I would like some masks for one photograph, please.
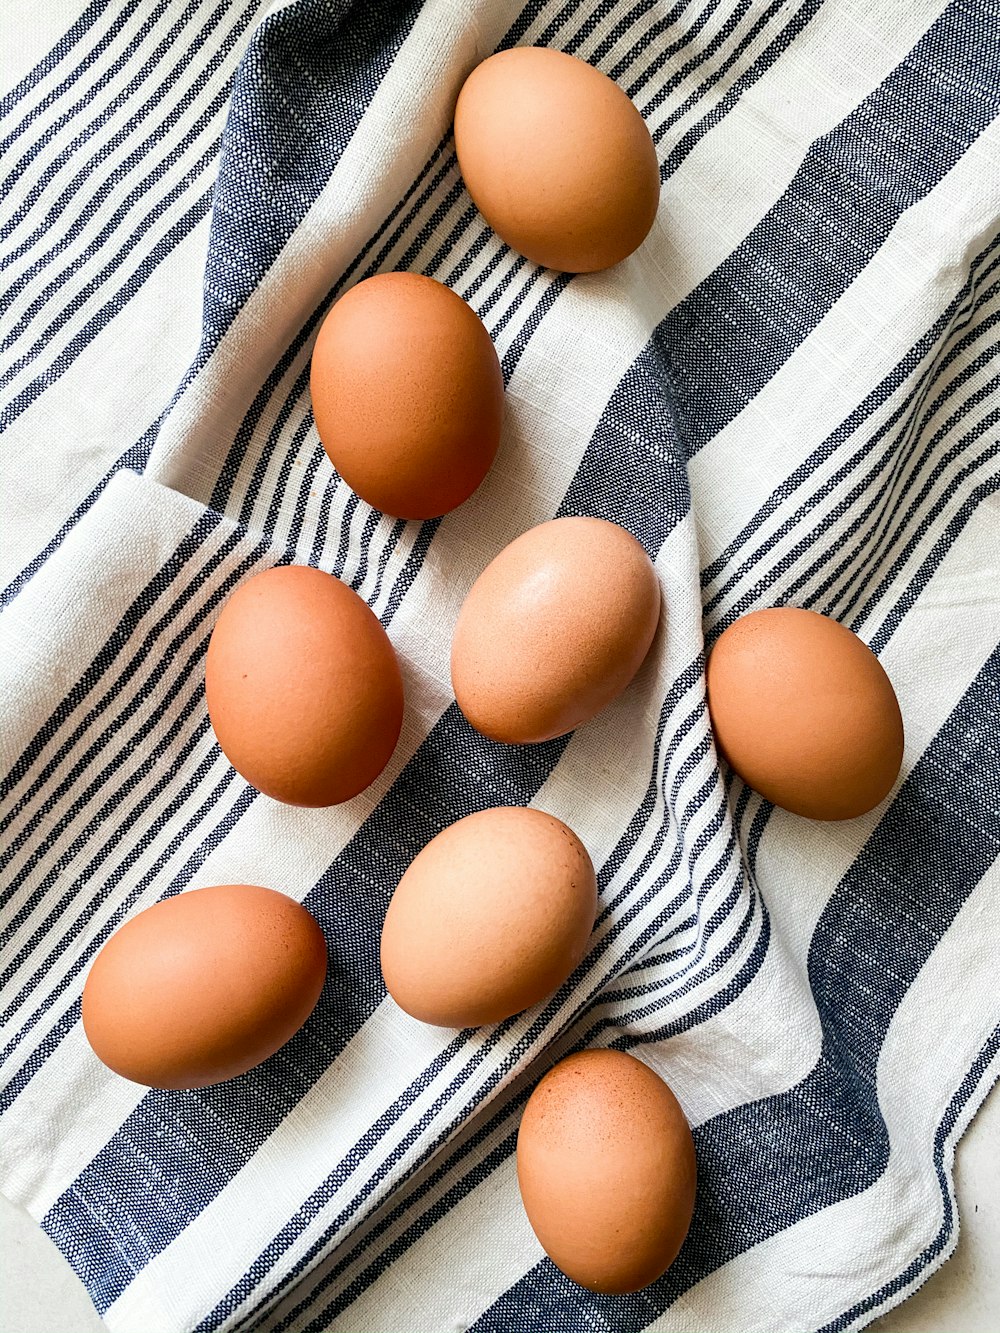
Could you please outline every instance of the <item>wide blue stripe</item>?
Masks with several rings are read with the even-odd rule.
[[[876,1308],[901,1291],[933,1261],[953,1234],[955,1215],[952,1205],[948,1179],[943,1162],[945,1146],[958,1118],[974,1095],[986,1070],[1000,1051],[1000,1026],[993,1033],[949,1104],[935,1134],[933,1160],[942,1195],[943,1217],[941,1227],[935,1237],[903,1272],[876,1292],[820,1329],[817,1333],[842,1333],[861,1315]]]
[[[215,343],[221,337],[327,183],[341,155],[410,30],[419,9],[419,0],[388,0],[375,6],[356,0],[337,0],[329,4],[299,3],[261,23],[236,74],[219,171],[206,271],[204,321],[206,339]],[[247,170],[248,161],[268,165],[268,170]]]
[[[807,1216],[870,1187],[886,1168],[889,1144],[876,1093],[878,1055],[891,1020],[920,969],[1000,852],[1000,772],[993,760],[1000,735],[993,703],[1000,685],[1000,650],[996,649],[909,775],[901,790],[822,913],[809,948],[808,975],[824,1035],[816,1068],[791,1091],[733,1108],[695,1130],[700,1185],[691,1230],[680,1255],[664,1277],[635,1296],[606,1297],[582,1291],[545,1260],[504,1294],[473,1326],[475,1333],[584,1328],[617,1333],[638,1333],[694,1285],[728,1261]]]

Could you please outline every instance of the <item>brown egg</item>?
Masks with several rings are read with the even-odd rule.
[[[692,1136],[683,1111],[668,1086],[651,1068],[631,1056],[614,1050],[594,1050],[574,1054],[556,1064],[534,1089],[523,1114],[517,1141],[517,1179],[528,1220],[546,1253],[567,1276],[590,1290],[614,1294],[635,1291],[658,1279],[675,1259],[690,1226],[696,1191],[696,1163]]]
[[[387,988],[400,1007],[423,1022],[461,1028],[500,1021],[551,995],[568,978],[584,955],[597,909],[596,879],[590,857],[577,836],[556,817],[531,808],[493,808],[467,816],[439,833],[414,859],[398,885],[385,918],[381,942],[381,965]]]
[[[718,750],[742,779],[773,803],[802,816],[823,820],[842,820],[864,814],[879,804],[892,788],[900,769],[903,752],[903,725],[895,692],[882,666],[861,639],[836,621],[812,611],[785,607],[757,611],[740,618],[721,635],[709,658],[707,670],[708,704]]]
[[[625,529],[602,519],[569,516],[547,522],[525,532],[494,559],[472,587],[462,607],[454,633],[451,661],[452,682],[459,707],[473,726],[492,739],[508,742],[538,742],[564,734],[590,719],[625,689],[643,662],[656,632],[661,599],[655,571],[644,549]]]
[[[656,151],[643,118],[624,92],[608,77],[584,61],[555,50],[530,47],[507,50],[490,57],[473,71],[461,90],[455,113],[455,142],[460,168],[470,195],[485,219],[506,243],[538,265],[574,273],[606,269],[628,256],[641,244],[652,227],[658,207],[660,180]]]
[[[327,573],[309,567],[293,566],[270,569],[249,579],[226,601],[212,634],[206,662],[206,697],[210,719],[221,748],[235,768],[262,792],[291,805],[319,807],[344,802],[364,790],[383,770],[398,740],[403,714],[403,685],[395,654],[383,627],[365,602],[348,586]]]
[[[245,885],[226,885],[193,890],[154,904],[125,923],[105,943],[92,964],[83,990],[82,1017],[86,1036],[100,1060],[123,1077],[148,1086],[169,1089],[197,1088],[229,1079],[261,1063],[288,1041],[307,1019],[318,1001],[325,979],[327,956],[323,934],[313,915],[292,899],[268,888]]]
[[[401,518],[425,519],[442,515],[466,500],[486,477],[498,449],[503,413],[503,378],[492,340],[478,316],[455,292],[426,276],[392,272],[361,282],[335,304],[322,325],[312,354],[311,381],[313,413],[320,439],[334,467],[353,490],[376,509]]]

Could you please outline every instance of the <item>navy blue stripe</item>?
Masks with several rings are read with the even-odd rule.
[[[901,1274],[818,1331],[818,1333],[842,1333],[863,1314],[874,1309],[906,1288],[940,1253],[953,1233],[954,1213],[951,1199],[950,1178],[944,1167],[945,1146],[959,1117],[975,1093],[986,1070],[1000,1052],[1000,1027],[998,1027],[983,1048],[968,1074],[949,1104],[935,1134],[933,1162],[942,1195],[943,1221],[936,1236]]]
[[[1000,652],[997,648],[907,778],[901,790],[822,913],[809,948],[808,974],[823,1033],[822,1055],[812,1072],[791,1091],[731,1109],[695,1129],[699,1166],[699,1185],[693,1225],[680,1255],[664,1277],[637,1296],[608,1298],[582,1291],[545,1260],[510,1289],[474,1324],[475,1333],[584,1327],[616,1333],[638,1333],[695,1284],[727,1262],[807,1216],[870,1187],[886,1168],[889,1144],[876,1093],[878,1055],[894,1013],[931,952],[1000,852],[995,813],[1000,806],[1000,773],[994,761],[999,736],[994,703],[1000,684]]]
[[[93,0],[72,26],[45,58],[34,67],[11,91],[0,98],[0,117],[5,117],[12,113],[17,104],[36,88],[38,84],[62,62],[96,24],[97,20],[107,9],[107,0]],[[25,115],[17,126],[0,144],[0,152],[6,152],[30,124],[80,79],[81,75],[98,59],[138,6],[141,0],[127,0],[110,28],[91,48],[70,74]]]
[[[337,0],[327,5],[295,5],[261,23],[237,72],[220,165],[206,274],[204,321],[206,336],[218,342],[324,187],[411,28],[420,6],[418,0],[389,0],[374,6],[359,0]],[[246,170],[248,160],[281,166],[277,173]]]

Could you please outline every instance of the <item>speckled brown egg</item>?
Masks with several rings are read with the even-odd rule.
[[[396,889],[387,912],[381,937],[381,965],[387,989],[401,1008],[426,1023],[461,1028],[500,1021],[548,997],[568,978],[584,955],[596,915],[597,893],[594,869],[586,849],[570,828],[552,815],[534,809],[504,807],[475,812],[440,832],[414,859]]]
[[[797,814],[818,820],[843,820],[863,814],[877,806],[892,789],[901,767],[904,738],[900,709],[891,683],[879,661],[859,637],[833,619],[809,610],[784,607],[754,611],[731,624],[713,647],[707,666],[708,704],[717,747],[736,773],[769,801]]]
[[[486,477],[498,449],[503,415],[503,380],[494,344],[479,317],[455,292],[431,278],[409,273],[383,274],[361,282],[334,304],[319,332],[312,357],[311,386],[313,413],[320,439],[334,467],[353,490],[373,507],[396,517],[422,519],[443,515],[467,499]]]
[[[456,624],[451,655],[452,682],[458,704],[469,722],[485,735],[504,742],[539,742],[565,734],[593,717],[624,690],[641,666],[656,632],[660,606],[659,584],[648,556],[636,539],[616,524],[590,517],[567,517],[546,522],[522,534],[491,562],[469,591]]]
[[[351,588],[325,572],[310,567],[288,566],[267,570],[250,578],[227,601],[213,630],[206,662],[206,697],[210,719],[220,746],[234,767],[262,792],[288,804],[317,807],[347,801],[370,785],[389,761],[400,732],[403,713],[402,678],[392,645],[376,616]]]
[[[554,50],[526,46],[500,52],[479,65],[464,83],[455,110],[455,142],[460,168],[470,195],[485,219],[506,243],[538,265],[576,274],[609,268],[635,251],[652,227],[658,207],[660,180],[656,152],[644,119],[625,93],[609,77],[579,58]]]
[[[93,962],[83,990],[82,1017],[87,1040],[102,1062],[127,1079],[155,1088],[186,1089],[217,1083],[245,1072],[271,1056],[301,1028],[318,1001],[326,974],[327,954],[322,930],[308,910],[284,894],[256,885],[223,885],[192,890],[152,905],[125,923],[108,939]]]
[[[596,1050],[577,1053],[559,1062],[536,1086],[524,1110],[517,1141],[517,1172],[521,1196],[529,1222],[546,1253],[565,1274],[585,1288],[604,1293],[634,1292],[659,1278],[676,1258],[691,1223],[696,1189],[696,1162],[692,1136],[682,1109],[667,1084],[643,1062],[615,1050]]]

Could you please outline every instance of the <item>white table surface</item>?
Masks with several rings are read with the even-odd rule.
[[[1000,1333],[1000,1094],[995,1087],[957,1149],[955,1175],[960,1217],[960,1238],[954,1256],[909,1299],[869,1327],[879,1333]],[[25,1213],[0,1195],[0,1232],[2,1333],[104,1333],[106,1325],[98,1318],[82,1285],[55,1247]],[[441,1333],[413,1328],[407,1333]],[[695,1333],[722,1333],[717,1330],[691,1330]],[[145,1333],[139,1328],[124,1333]]]

